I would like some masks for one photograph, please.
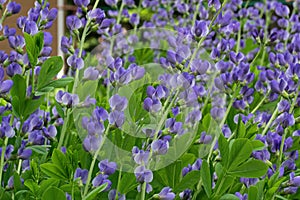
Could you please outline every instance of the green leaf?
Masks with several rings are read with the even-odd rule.
[[[61,179],[66,180],[67,178],[67,176],[64,171],[54,164],[50,163],[45,163],[41,165],[41,171],[50,177],[56,179]]]
[[[259,200],[260,199],[258,195],[258,188],[255,186],[250,186],[249,190],[248,191],[248,200]]]
[[[38,82],[37,86],[38,90],[39,90],[48,85],[59,72],[62,69],[63,65],[63,61],[61,57],[59,56],[55,56],[46,60],[42,65],[40,73],[38,77]]]
[[[28,187],[33,194],[36,194],[38,191],[40,189],[38,184],[31,179],[29,179],[25,181],[24,184],[27,188]]]
[[[190,172],[182,178],[182,179],[176,186],[174,189],[175,192],[179,192],[184,190],[188,188],[193,188],[195,184],[199,182],[201,175],[199,171],[195,170]]]
[[[10,93],[12,97],[12,105],[14,113],[16,113],[18,117],[22,116],[25,105],[24,104],[26,96],[26,81],[21,75],[17,74],[12,78],[13,82],[14,82],[11,90]]]
[[[50,187],[46,190],[42,196],[42,200],[66,200],[66,196],[64,192],[60,189],[56,187],[50,186],[52,187]]]
[[[97,195],[101,192],[105,190],[107,186],[107,183],[103,184],[93,190],[89,193],[88,194],[87,196],[82,199],[84,200],[94,200]]]
[[[51,159],[52,157],[52,161],[54,165],[55,164],[59,169],[61,169],[63,172],[66,167],[66,163],[68,162],[66,157],[65,154],[63,154],[60,150],[54,149],[53,153]]]
[[[237,134],[237,138],[244,138],[245,137],[246,131],[245,125],[242,121],[241,116],[239,116],[238,125]]]
[[[218,142],[219,146],[219,148],[221,156],[221,161],[224,166],[227,166],[229,155],[229,144],[227,140],[224,136],[223,134],[220,134]]]
[[[74,78],[72,77],[67,77],[63,78],[51,81],[46,87],[61,88],[62,88],[68,85],[74,81]]]
[[[264,143],[259,140],[255,140],[251,141],[251,142],[253,150],[254,151],[255,149],[255,151],[259,150],[263,150],[265,147]]]
[[[33,36],[32,36],[26,33],[24,33],[25,42],[25,46],[28,56],[29,61],[31,65],[32,66],[36,66],[38,59],[38,57],[44,45],[44,33],[42,32],[40,32]]]
[[[45,180],[40,183],[40,187],[38,191],[39,196],[43,196],[42,195],[48,188],[52,186],[56,187],[60,184],[58,183],[61,181],[56,179],[50,178],[46,180]]]
[[[38,109],[40,105],[44,102],[44,97],[43,96],[39,97],[39,98],[35,100],[29,99],[25,100],[25,103],[24,101],[25,107],[23,113],[24,118],[26,118],[31,114]]]
[[[229,171],[237,166],[249,158],[252,152],[252,147],[251,143],[248,139],[244,138],[239,138],[234,141],[230,150],[229,160],[228,165],[231,165],[228,167]]]
[[[257,160],[250,160],[235,168],[231,169],[228,173],[232,175],[240,177],[253,178],[257,178],[262,176],[265,175],[268,169],[268,166],[263,161]]]
[[[202,182],[204,189],[208,197],[210,198],[212,191],[212,182],[210,170],[209,165],[206,160],[203,160],[202,163],[201,170],[200,170]]]
[[[35,152],[39,154],[40,154],[44,155],[48,153],[47,148],[51,147],[51,145],[33,145],[35,146],[30,146],[26,148],[30,149]]]
[[[119,187],[120,193],[125,194],[132,190],[136,188],[137,185],[135,176],[133,176],[135,175],[131,173],[127,173],[123,175],[121,180],[120,183]]]
[[[236,195],[230,194],[226,194],[224,195],[219,199],[222,200],[239,200],[239,199]]]
[[[224,176],[217,181],[215,192],[216,195],[222,195],[230,188],[234,181],[235,177],[230,175],[225,175],[227,176]]]

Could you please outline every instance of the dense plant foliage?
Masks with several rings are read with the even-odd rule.
[[[51,56],[53,37],[48,30],[56,19],[57,9],[51,8],[47,0],[37,0],[26,16],[20,16],[16,23],[22,34],[17,36],[15,29],[4,25],[7,18],[20,12],[21,5],[13,1],[0,0],[2,15],[0,20],[1,40],[7,40],[12,50],[8,53],[0,50],[0,123],[0,199],[84,199],[135,200],[154,199],[170,200],[221,199],[259,200],[264,199],[300,199],[300,163],[298,158],[300,146],[300,98],[299,93],[300,61],[300,2],[296,0],[289,6],[276,1],[268,1],[254,4],[240,0],[183,1],[179,0],[104,0],[108,9],[103,10],[98,0],[93,4],[88,0],[74,0],[77,12],[66,17],[67,34],[61,40],[61,49],[65,57]],[[86,51],[90,46],[86,41],[91,34],[100,43],[91,51]]]

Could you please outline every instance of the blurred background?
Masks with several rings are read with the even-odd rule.
[[[73,0],[48,0],[51,8],[55,6],[58,10],[58,15],[57,19],[53,25],[48,31],[52,33],[53,37],[53,43],[52,47],[53,47],[52,55],[62,55],[62,52],[60,50],[60,43],[59,39],[65,34],[67,34],[65,28],[65,16],[76,13],[76,7],[73,2]],[[34,0],[14,0],[22,5],[21,12],[6,19],[3,25],[8,25],[9,27],[13,27],[17,29],[17,34],[21,34],[21,31],[17,27],[16,22],[18,17],[22,16],[26,16],[28,11],[34,4]],[[89,35],[85,48],[86,50],[93,49],[98,43],[98,37],[95,35]],[[5,50],[8,54],[10,50],[7,39],[3,41],[0,41],[0,50]],[[107,6],[103,0],[100,3],[99,7],[104,10],[112,9]],[[289,5],[291,8],[293,0],[277,0]],[[251,0],[248,4],[250,6],[257,2],[263,2],[263,0]],[[140,0],[135,0],[137,6]],[[95,0],[91,0],[91,6]],[[248,1],[244,1],[245,4]]]

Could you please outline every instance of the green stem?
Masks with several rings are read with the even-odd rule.
[[[81,58],[83,50],[84,42],[85,44],[85,39],[86,39],[89,28],[89,26],[91,22],[91,18],[88,18],[88,19],[84,28],[82,36],[80,41],[80,45],[79,50],[78,57]],[[67,127],[68,121],[69,123],[70,116],[72,112],[68,112],[67,115],[66,120],[65,118],[64,124],[62,129],[60,138],[59,143],[57,148],[60,149],[61,145],[62,147],[64,137],[66,133]],[[79,69],[76,69],[74,83],[72,90],[73,95],[74,94],[78,85],[79,79]],[[96,1],[92,10],[94,10],[96,9],[98,5],[100,0],[96,0]]]
[[[270,119],[267,124],[262,133],[262,136],[264,136],[267,132],[272,123],[277,116],[278,112],[278,107],[277,105],[275,110],[274,110],[272,115]],[[280,100],[281,102],[282,97]]]
[[[2,147],[2,151],[0,165],[0,183],[2,186],[2,176],[4,165],[4,161],[5,153],[8,141],[8,137],[5,137],[4,144]]]
[[[83,196],[85,197],[86,196],[88,192],[89,186],[91,179],[92,174],[95,164],[97,158],[103,145],[105,141],[105,139],[107,135],[110,128],[110,126],[108,126],[104,134],[104,136],[103,140],[100,145],[96,152],[95,153],[93,157],[93,159],[89,169],[88,177],[86,183],[84,190]]]
[[[192,62],[195,58],[202,44],[207,37],[208,33],[207,35],[203,36],[198,43],[196,50],[194,51],[192,55],[189,63],[187,69],[189,69]],[[213,25],[213,24],[217,18],[220,13],[222,9],[226,4],[228,0],[226,0],[222,3],[221,7],[214,16],[209,25],[208,30],[210,31]]]
[[[62,146],[66,132],[67,129],[70,116],[70,112],[71,113],[67,108],[66,112],[66,116],[67,116],[63,124],[62,131],[61,129],[61,134],[59,140],[59,142],[57,148],[59,151]]]
[[[146,188],[146,183],[145,181],[142,185],[141,194],[141,200],[145,200]]]
[[[118,200],[118,196],[119,198],[118,193],[119,191],[120,193],[120,185],[122,174],[122,166],[123,168],[122,164],[121,164],[118,177],[117,190],[116,194],[115,199]]]
[[[279,170],[279,165],[281,162],[283,154],[284,143],[288,132],[288,129],[285,129],[284,133],[282,137],[280,148],[279,157],[277,165],[277,170]],[[293,100],[292,104],[289,110],[289,114],[291,114],[292,113],[297,102],[298,95],[299,89],[298,89],[295,94],[295,96]]]
[[[260,101],[256,107],[251,111],[251,114],[253,114],[257,111],[267,98],[270,92],[269,90],[266,95],[265,93],[265,95],[264,98]]]
[[[237,94],[237,93],[236,91],[234,95],[231,99],[229,103],[228,107],[224,116],[219,126],[221,129],[225,123],[225,122],[230,111],[234,101]],[[214,147],[218,139],[216,136],[215,136],[213,141],[208,155],[207,162],[210,162],[211,157],[214,149]],[[239,89],[235,90],[238,91],[239,91]]]

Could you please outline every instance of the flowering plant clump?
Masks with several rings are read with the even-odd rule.
[[[4,24],[7,18],[20,12],[21,5],[13,1],[0,0],[1,17],[0,22],[0,40],[6,40],[11,48],[10,53],[0,50],[0,199],[29,199],[86,200],[101,199],[118,200],[133,199],[137,200],[156,199],[167,200],[226,199],[239,200],[300,199],[300,164],[299,160],[300,140],[300,25],[300,0],[288,3],[266,0],[262,2],[235,0],[187,0],[107,0],[103,1],[74,0],[77,11],[65,18],[67,32],[60,40],[64,59],[60,56],[52,56],[53,37],[49,31],[57,16],[58,10],[52,7],[47,0],[37,0],[26,16],[19,16],[16,22],[20,32]],[[92,50],[86,50],[91,37],[100,42]]]

